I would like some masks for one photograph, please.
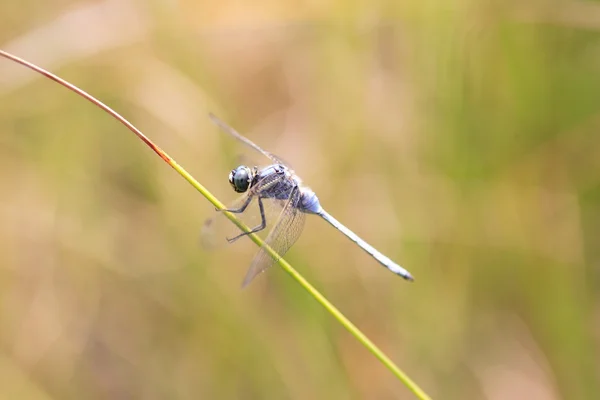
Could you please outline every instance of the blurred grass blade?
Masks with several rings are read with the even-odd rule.
[[[420,399],[431,399],[428,395],[415,383],[382,351],[363,333],[284,259],[279,257],[268,245],[265,249],[274,257],[279,259],[278,264],[319,302],[336,319],[400,380]],[[210,202],[219,209],[225,209],[224,205],[203,186],[198,182],[183,168],[132,124],[111,108],[89,94],[59,77],[25,60],[4,51],[0,49],[0,55],[26,67],[56,82],[79,95],[105,111],[124,125],[146,144],[195,188]],[[225,211],[226,216],[243,231],[248,233],[250,229],[232,214]],[[260,237],[255,234],[247,235],[260,247],[264,244]]]

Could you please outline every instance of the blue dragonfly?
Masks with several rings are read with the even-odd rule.
[[[226,240],[231,243],[246,235],[264,230],[267,226],[267,214],[264,210],[274,204],[280,209],[278,218],[274,223],[264,242],[279,256],[275,257],[262,246],[253,260],[243,282],[242,287],[246,286],[258,275],[266,270],[285,254],[298,239],[303,229],[306,214],[318,215],[350,239],[387,269],[409,281],[413,280],[412,275],[405,269],[391,260],[366,242],[324,210],[314,192],[304,185],[288,164],[279,157],[263,149],[245,137],[214,115],[210,113],[211,120],[224,132],[268,158],[271,164],[261,168],[241,165],[229,172],[228,180],[235,192],[244,194],[224,210],[216,210],[239,214],[244,213],[252,202],[256,200],[260,214],[260,223],[248,232],[242,232]],[[210,218],[204,225],[209,227],[215,220]]]

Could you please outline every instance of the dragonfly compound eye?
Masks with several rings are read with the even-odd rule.
[[[229,182],[235,191],[239,193],[242,193],[247,191],[250,185],[252,178],[252,172],[250,168],[246,166],[240,166],[230,172],[229,177]]]

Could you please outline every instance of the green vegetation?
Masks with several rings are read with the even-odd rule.
[[[0,47],[40,64],[97,96],[136,124],[221,200],[235,198],[225,179],[240,150],[212,126],[205,114],[212,110],[256,141],[290,161],[332,214],[413,273],[417,281],[410,285],[384,270],[322,221],[309,218],[304,235],[286,258],[435,399],[538,398],[593,399],[599,396],[598,334],[600,235],[600,6],[595,2],[509,5],[504,2],[421,2],[410,5],[391,2],[313,6],[206,5],[201,2],[164,3],[82,2],[43,5],[9,1],[0,6]],[[277,267],[242,292],[238,286],[257,247],[247,242],[209,252],[198,246],[199,228],[214,209],[127,131],[94,106],[5,60],[0,65],[0,369],[2,398],[412,398],[406,388]]]

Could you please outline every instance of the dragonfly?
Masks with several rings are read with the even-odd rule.
[[[242,284],[244,288],[258,275],[265,271],[282,257],[299,238],[303,230],[306,214],[318,215],[347,237],[391,272],[409,281],[414,280],[411,274],[405,269],[377,250],[332,216],[321,205],[317,196],[309,187],[305,186],[289,165],[276,155],[264,150],[211,113],[209,117],[221,130],[245,145],[265,156],[271,164],[261,168],[241,165],[229,172],[228,180],[234,191],[243,194],[225,209],[217,209],[218,213],[225,211],[236,214],[243,214],[254,200],[258,204],[260,215],[260,223],[246,232],[242,232],[233,237],[226,239],[230,244],[247,235],[265,230],[267,226],[266,209],[268,200],[280,210],[277,220],[272,225],[263,245],[253,259]],[[214,218],[205,221],[205,226],[212,225]],[[268,251],[267,246],[274,251]]]

